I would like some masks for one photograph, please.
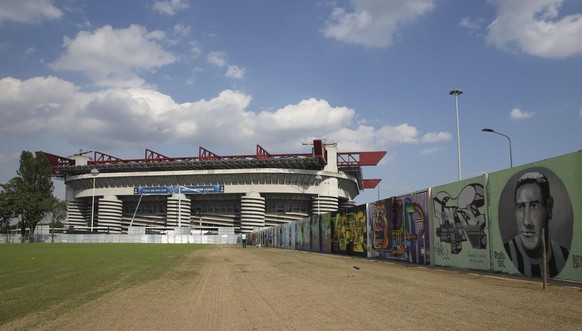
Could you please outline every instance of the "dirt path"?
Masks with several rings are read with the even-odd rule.
[[[190,254],[179,267],[167,273],[164,278],[108,294],[50,322],[40,314],[0,327],[4,329],[24,328],[34,325],[33,329],[86,330],[355,330],[434,329],[475,330],[506,329],[521,330],[532,329],[578,329],[582,323],[582,293],[579,288],[552,285],[543,292],[540,283],[454,271],[403,265],[304,252],[251,247],[245,248],[218,245]]]

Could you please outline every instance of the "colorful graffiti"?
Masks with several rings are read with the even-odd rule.
[[[415,263],[428,264],[430,261],[430,256],[427,215],[426,211],[427,192],[423,192],[408,196],[399,197],[378,201],[368,205],[370,236],[369,242],[371,243],[370,257],[382,259],[397,259],[404,260]]]
[[[338,212],[331,215],[332,222],[332,238],[331,242],[332,246],[332,252],[337,253],[350,255],[367,256],[367,233],[366,210],[365,205],[348,209],[344,213]]]

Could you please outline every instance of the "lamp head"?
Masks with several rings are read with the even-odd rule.
[[[481,130],[484,132],[495,132],[495,131],[489,128],[485,128]]]
[[[461,89],[454,89],[450,91],[449,90],[449,95],[459,96],[460,95],[464,93]]]

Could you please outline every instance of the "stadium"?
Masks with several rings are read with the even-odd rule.
[[[358,152],[339,152],[336,144],[327,144],[317,139],[312,142],[312,153],[272,154],[257,144],[255,155],[220,156],[200,146],[198,156],[182,157],[168,157],[146,148],[144,159],[123,159],[92,150],[93,158],[82,152],[68,157],[45,153],[52,167],[54,176],[64,180],[67,211],[66,227],[70,233],[96,232],[103,233],[127,233],[130,227],[144,228],[150,234],[178,231],[182,234],[189,234],[193,229],[211,233],[223,228],[233,228],[238,232],[250,232],[258,228],[275,226],[348,207],[355,206],[354,198],[363,190],[375,188],[381,179],[363,179],[362,166],[375,166],[386,155],[386,151]]]

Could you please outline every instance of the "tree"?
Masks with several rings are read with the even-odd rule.
[[[11,179],[7,185],[14,198],[12,202],[12,208],[16,214],[22,215],[21,231],[24,237],[25,226],[29,226],[29,241],[34,241],[34,232],[37,225],[47,214],[52,211],[55,201],[53,194],[54,186],[51,177],[51,167],[45,155],[41,152],[36,152],[35,155],[27,151],[22,151],[20,159],[20,165],[17,171],[17,176]]]
[[[51,213],[52,213],[52,219],[50,223],[51,233],[51,242],[54,242],[54,229],[63,227],[63,222],[66,218],[67,212],[67,206],[66,201],[55,199]]]
[[[5,184],[0,184],[1,191],[0,192],[0,224],[2,224],[2,228],[7,234],[6,241],[7,243],[9,239],[8,235],[10,230],[10,220],[16,216],[13,207],[12,209],[14,197],[11,193],[10,188]]]

